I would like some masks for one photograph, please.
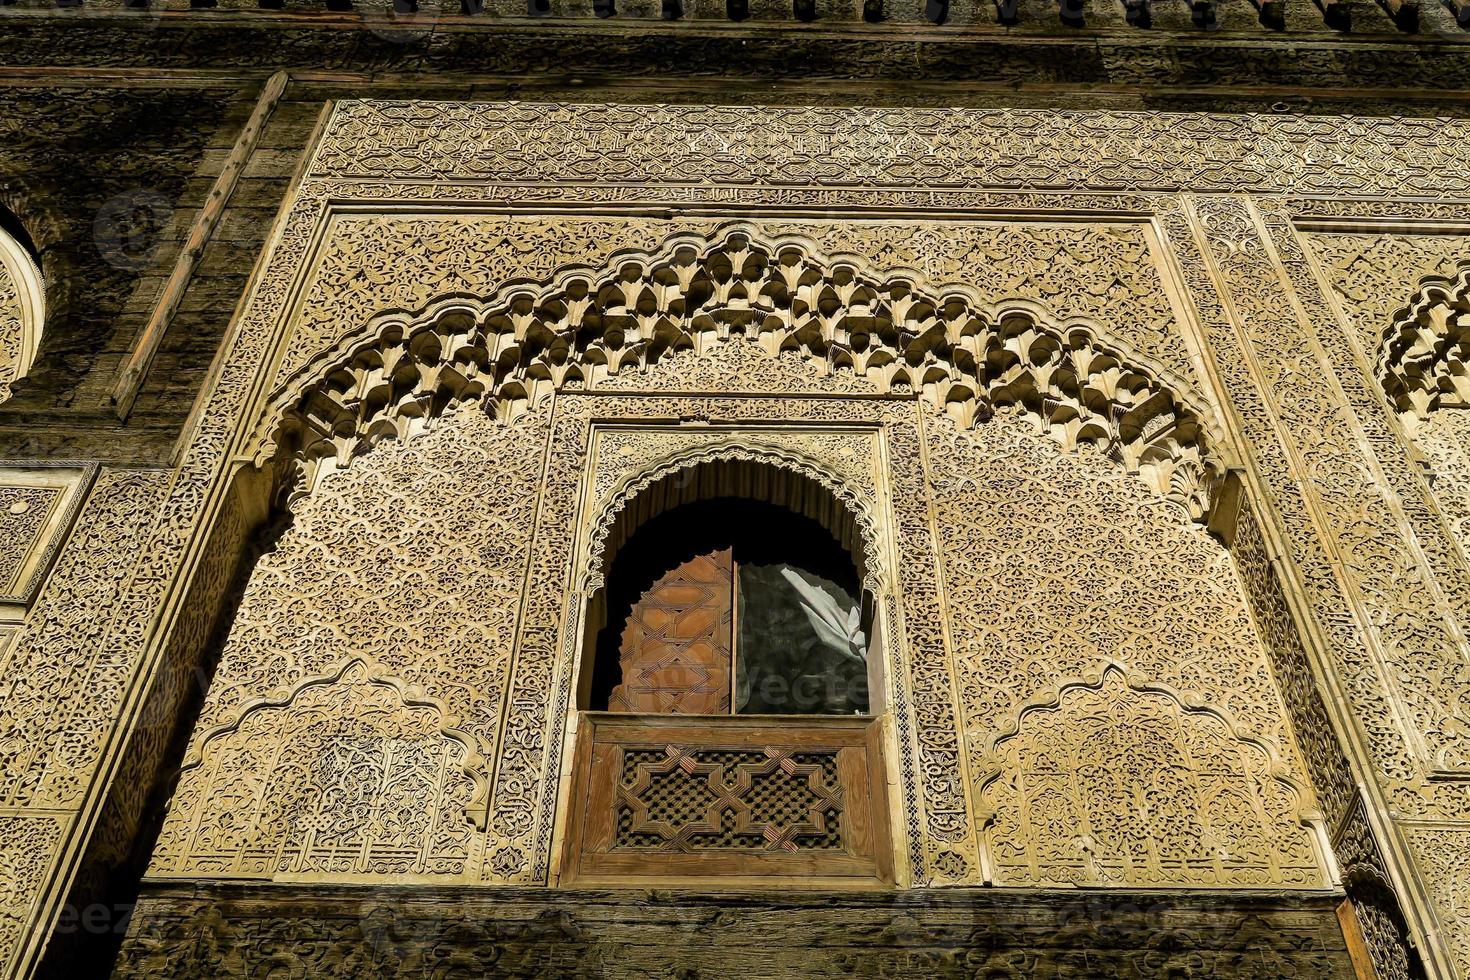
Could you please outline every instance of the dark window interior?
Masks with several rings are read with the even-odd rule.
[[[617,693],[626,659],[642,657],[657,664],[676,656],[660,645],[657,625],[677,619],[682,610],[668,605],[708,603],[718,608],[698,620],[695,630],[729,634],[703,646],[697,673],[708,674],[708,663],[723,658],[729,679],[717,678],[729,692],[724,710],[744,714],[865,714],[869,705],[866,639],[869,625],[862,613],[859,577],[851,555],[817,522],[776,505],[744,499],[722,498],[679,506],[649,520],[621,547],[607,575],[607,623],[598,634],[590,706],[595,710],[630,710],[627,698]],[[722,587],[669,589],[670,576],[694,567],[714,582],[708,568],[721,562],[730,566]],[[656,593],[660,607],[656,616],[645,615],[644,607]],[[682,710],[642,702],[631,710]],[[710,698],[700,698],[701,714],[713,711]],[[629,629],[636,606],[639,629]],[[683,673],[663,674],[678,684]]]

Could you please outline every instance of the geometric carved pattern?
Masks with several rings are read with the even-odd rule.
[[[395,681],[374,676],[360,659],[353,659],[334,676],[311,679],[282,700],[253,705],[232,722],[202,737],[197,755],[188,759],[154,858],[153,873],[278,878],[328,873],[360,875],[455,874],[463,871],[470,856],[470,831],[464,815],[471,801],[473,786],[463,774],[467,746],[441,732],[442,710],[416,699]],[[193,768],[203,769],[204,778],[190,778]]]
[[[656,256],[622,255],[603,272],[570,269],[537,286],[515,286],[486,303],[446,299],[412,322],[396,316],[381,319],[368,336],[355,335],[303,368],[272,402],[277,453],[302,463],[306,488],[385,438],[404,438],[425,428],[449,403],[480,399],[500,417],[509,417],[572,381],[595,389],[599,379],[650,364],[678,349],[702,350],[740,333],[757,339],[770,355],[794,349],[824,371],[852,372],[886,390],[912,389],[968,426],[1000,410],[1015,410],[1066,447],[1088,442],[1104,447],[1130,470],[1202,517],[1213,468],[1206,458],[1203,414],[1188,406],[1153,373],[1104,349],[1086,325],[1043,325],[1038,312],[1021,303],[988,310],[961,286],[927,293],[907,274],[871,275],[853,264],[811,255],[799,241],[758,241],[747,231],[731,230],[714,243],[695,237],[670,239]]]
[[[1428,277],[1422,281],[1408,305],[1398,311],[1384,335],[1378,362],[1379,376],[1389,400],[1402,415],[1423,418],[1440,405],[1470,408],[1470,261],[1465,261],[1451,277]]]
[[[656,713],[717,714],[730,712],[732,661],[733,567],[730,549],[696,556],[663,575],[632,605],[620,643],[621,680],[609,697],[608,710]]]
[[[569,800],[563,873],[567,880],[630,883],[709,876],[727,881],[774,875],[822,880],[892,881],[887,837],[886,790],[879,722],[860,716],[653,715],[599,713],[580,714]]]
[[[610,465],[603,465],[593,479],[598,498],[587,551],[589,574],[600,577],[610,543],[614,552],[642,522],[658,510],[719,496],[740,496],[782,506],[822,524],[866,571],[865,588],[880,588],[887,581],[879,554],[879,532],[870,497],[877,480],[872,432],[820,433],[761,431],[758,439],[717,429],[686,429],[661,426],[636,434],[640,439],[599,439],[599,456],[611,445],[620,453]],[[675,450],[643,461],[638,457],[660,449]]]
[[[1279,816],[1285,806],[1296,810],[1299,794],[1260,746],[1241,740],[1218,714],[1186,706],[1170,693],[1133,688],[1118,667],[1109,667],[1098,681],[1064,687],[1055,702],[1026,708],[1015,731],[996,743],[998,770],[984,786],[982,806],[996,815],[989,832],[999,882],[1010,885],[1251,886],[1270,884],[1321,885],[1320,864],[1307,829]]]
[[[844,846],[840,832],[843,793],[837,779],[837,751],[795,752],[787,749],[743,750],[694,749],[670,745],[663,750],[624,749],[622,778],[617,791],[618,827],[613,847],[685,851],[710,848],[738,848],[795,852],[800,848],[839,849]]]

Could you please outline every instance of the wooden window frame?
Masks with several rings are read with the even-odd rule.
[[[778,878],[787,887],[887,888],[894,882],[880,721],[871,716],[775,715],[666,715],[584,712],[579,717],[561,883],[589,887],[668,887],[682,884],[701,888],[769,887]],[[708,848],[693,852],[675,849],[619,846],[615,843],[618,792],[626,749],[663,751],[670,747],[691,751],[704,750],[834,752],[843,801],[839,825],[844,846],[840,851],[811,849]]]

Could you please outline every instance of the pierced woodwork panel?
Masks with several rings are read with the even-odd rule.
[[[622,770],[617,791],[617,827],[612,847],[683,851],[728,848],[762,850],[842,849],[841,818],[845,801],[837,770],[838,750],[803,752],[775,749],[753,750],[690,750],[671,745],[661,749],[622,749]]]
[[[566,869],[572,880],[626,884],[693,875],[714,875],[729,879],[794,875],[876,884],[891,878],[882,790],[884,786],[876,721],[855,717],[789,716],[776,720],[734,716],[681,719],[658,715],[620,716],[585,714],[578,746]]]

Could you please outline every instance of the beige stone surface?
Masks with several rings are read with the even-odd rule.
[[[900,885],[1346,889],[1382,976],[1406,975],[1410,936],[1433,977],[1470,973],[1463,914],[1463,822],[1470,818],[1470,571],[1462,405],[1465,233],[1404,232],[1403,222],[1448,221],[1470,193],[1452,159],[1457,121],[1174,113],[693,108],[348,102],[338,106],[286,211],[173,469],[102,472],[41,591],[6,648],[2,804],[17,810],[91,814],[119,752],[162,754],[166,739],[144,725],[155,677],[199,664],[237,552],[253,527],[276,523],[262,554],[250,556],[149,873],[170,880],[556,885],[584,626],[607,522],[663,476],[722,458],[804,474],[852,514],[882,635],[885,746]],[[0,910],[14,964],[29,920],[54,906],[65,882],[35,877],[62,853],[59,833],[32,848]],[[114,793],[141,813],[146,785]]]

